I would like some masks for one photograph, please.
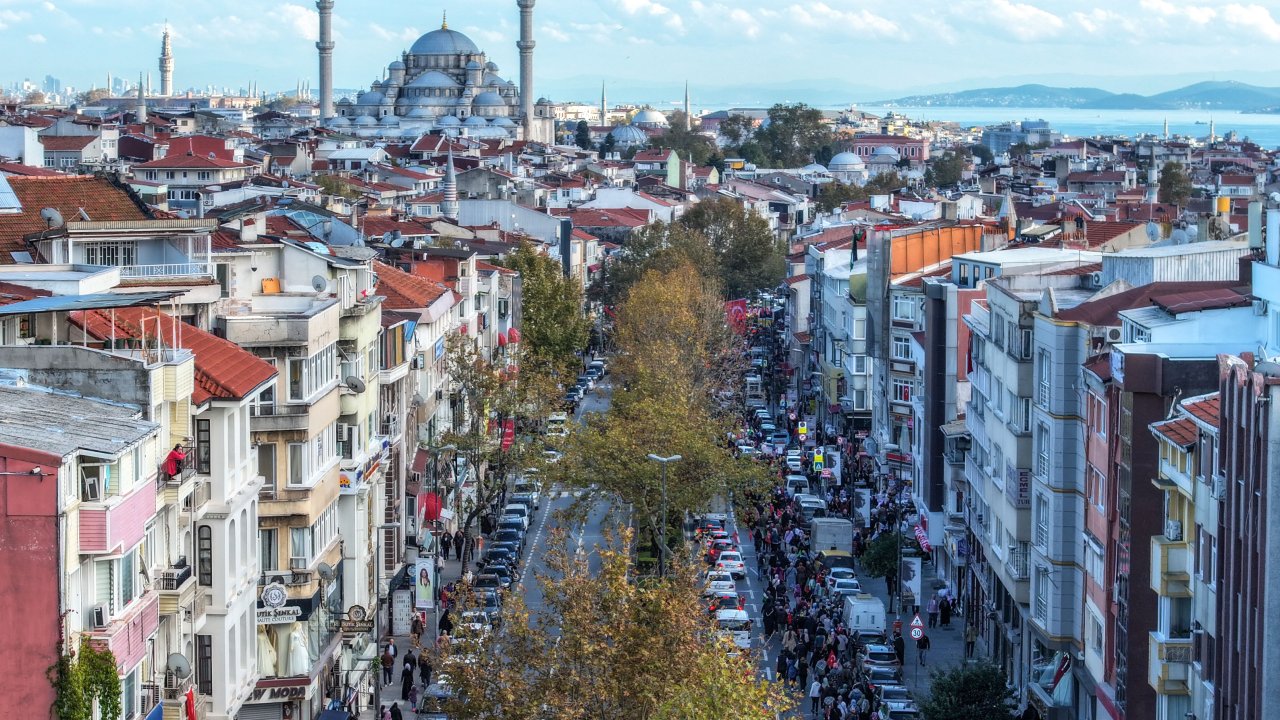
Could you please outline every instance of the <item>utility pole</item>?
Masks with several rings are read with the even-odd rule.
[[[651,453],[646,456],[651,460],[661,464],[661,538],[658,561],[658,571],[660,577],[665,577],[667,544],[667,464],[682,460],[682,456],[678,454],[664,457]]]

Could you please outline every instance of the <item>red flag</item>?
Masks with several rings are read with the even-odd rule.
[[[185,708],[187,720],[198,720],[196,708],[196,704],[194,690],[193,688],[189,688],[186,693]]]
[[[741,334],[745,331],[747,316],[747,299],[738,299],[725,302],[725,308],[726,320],[729,325],[736,333]]]
[[[514,440],[514,434],[515,428],[514,423],[514,419],[506,419],[502,421],[501,448],[502,451],[508,451],[512,447]]]
[[[439,496],[434,492],[419,493],[417,504],[423,521],[428,522],[434,522],[440,518],[442,504]]]

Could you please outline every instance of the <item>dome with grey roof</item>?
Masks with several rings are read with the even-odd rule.
[[[374,106],[383,104],[386,100],[385,95],[378,91],[372,90],[359,94],[356,104],[364,106]]]
[[[812,163],[803,167],[801,171],[805,173],[827,173],[827,168],[820,164],[816,163]]]
[[[840,172],[855,171],[864,169],[865,164],[861,158],[855,153],[846,151],[838,154],[831,158],[827,166],[831,172]]]
[[[505,102],[501,96],[494,92],[490,91],[479,93],[474,99],[473,104],[477,106],[505,106]]]
[[[441,116],[436,122],[437,127],[452,127],[461,125],[461,123],[457,117],[450,115]]]
[[[328,125],[332,127],[346,127],[351,125],[350,120],[343,116],[334,116],[327,121]]]
[[[622,125],[613,129],[609,134],[613,139],[616,145],[627,147],[637,145],[642,145],[647,143],[649,139],[646,133],[639,128],[632,125]]]
[[[898,151],[889,146],[883,146],[876,148],[872,155],[873,159],[890,159],[894,162],[897,162],[900,158]]]
[[[480,54],[480,50],[470,38],[459,32],[442,27],[421,36],[411,47],[409,52],[414,55],[439,55]]]
[[[379,124],[383,126],[398,126],[400,123],[398,118],[393,114],[389,114],[379,119]]]
[[[642,126],[665,127],[669,124],[666,117],[661,113],[655,110],[649,109],[645,109],[635,114],[631,121],[633,125]]]
[[[479,62],[475,60],[471,60],[466,64],[465,69],[470,70],[480,70],[484,68]]]
[[[517,126],[509,117],[502,116],[496,118],[491,121],[492,125],[505,128],[512,128]]]
[[[368,115],[360,115],[354,119],[353,124],[357,126],[373,126],[377,125],[377,120]]]
[[[461,85],[445,73],[438,70],[430,70],[419,75],[406,85],[410,88],[455,88]]]
[[[433,113],[428,109],[422,105],[415,105],[406,113],[406,117],[417,119],[429,119],[433,117]]]
[[[469,127],[485,127],[489,124],[486,119],[480,116],[473,115],[464,120],[462,125]]]
[[[490,61],[486,63],[485,68],[488,72],[495,73],[499,72],[499,67],[494,61]]]
[[[391,70],[403,70],[407,68],[404,62],[399,60],[396,60],[389,64],[388,69]]]

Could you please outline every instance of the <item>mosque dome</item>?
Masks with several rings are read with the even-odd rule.
[[[648,142],[649,138],[641,129],[632,125],[622,125],[613,129],[610,133],[616,144],[625,145],[643,144]]]
[[[407,87],[412,88],[454,88],[460,86],[455,80],[445,73],[438,70],[430,70],[419,75],[410,82]]]
[[[484,68],[477,60],[472,60],[467,63],[465,67],[466,70],[480,70]]]
[[[345,116],[336,116],[328,119],[328,125],[332,127],[346,127],[350,126],[350,121]]]
[[[433,117],[433,113],[426,107],[419,105],[415,105],[406,113],[406,117],[418,119],[429,119]]]
[[[646,109],[639,112],[633,117],[631,121],[633,125],[646,126],[664,127],[668,126],[668,122],[665,116],[656,110]]]
[[[473,104],[477,106],[488,106],[490,107],[505,106],[505,102],[502,97],[495,92],[489,91],[478,94],[475,98]]]
[[[402,70],[406,69],[405,63],[399,60],[396,60],[389,64],[388,69],[391,70]]]
[[[486,119],[480,116],[472,115],[463,122],[463,125],[469,127],[485,127],[489,124]]]
[[[451,115],[441,116],[436,122],[437,127],[449,127],[458,126],[462,123],[457,118]]]
[[[379,119],[379,124],[383,126],[399,126],[399,119],[393,114],[389,114]]]
[[[827,168],[820,164],[816,163],[812,163],[805,166],[801,170],[805,173],[823,173],[827,172]]]
[[[354,119],[353,124],[357,126],[373,126],[377,125],[377,120],[368,115],[360,115]]]
[[[442,27],[421,36],[411,47],[409,53],[416,55],[441,55],[480,54],[480,50],[472,40],[462,33]]]
[[[857,154],[846,151],[836,155],[829,161],[828,168],[833,172],[861,171],[865,165],[863,161]]]
[[[499,67],[494,61],[490,61],[486,63],[485,68],[488,72],[495,73],[499,72]]]
[[[338,101],[337,105],[342,106],[350,106],[353,104],[350,98],[345,97]]]
[[[369,105],[374,106],[383,104],[386,99],[382,92],[372,90],[359,94],[356,105]]]
[[[516,127],[515,123],[509,118],[504,116],[495,118],[491,121],[492,125],[499,127],[508,128]]]
[[[401,136],[406,139],[415,140],[425,133],[422,128],[406,128],[401,131]]]
[[[894,148],[887,146],[882,146],[877,148],[872,154],[873,158],[880,159],[890,159],[894,162],[897,162],[900,158],[899,153]]]

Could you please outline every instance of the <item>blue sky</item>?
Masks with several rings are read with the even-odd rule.
[[[619,89],[610,98],[644,94],[678,98],[685,78],[704,91],[719,87],[840,88],[853,94],[986,85],[1006,80],[1088,84],[1118,91],[1157,92],[1191,79],[1240,77],[1251,82],[1280,85],[1276,52],[1280,47],[1280,0],[915,0],[539,0],[535,15],[538,46],[538,92],[559,100],[593,98],[603,77]],[[169,5],[144,0],[0,0],[0,84],[50,74],[79,87],[103,83],[108,72],[131,77],[149,69],[156,83],[159,39],[166,16],[175,34],[176,86],[243,86],[255,79],[266,90],[291,89],[299,78],[315,78],[315,4],[298,0],[213,0]],[[510,77],[515,78],[517,17],[515,0],[337,0],[335,72],[338,87],[364,86],[420,34],[440,26],[441,13],[448,10],[450,27],[468,33]]]

